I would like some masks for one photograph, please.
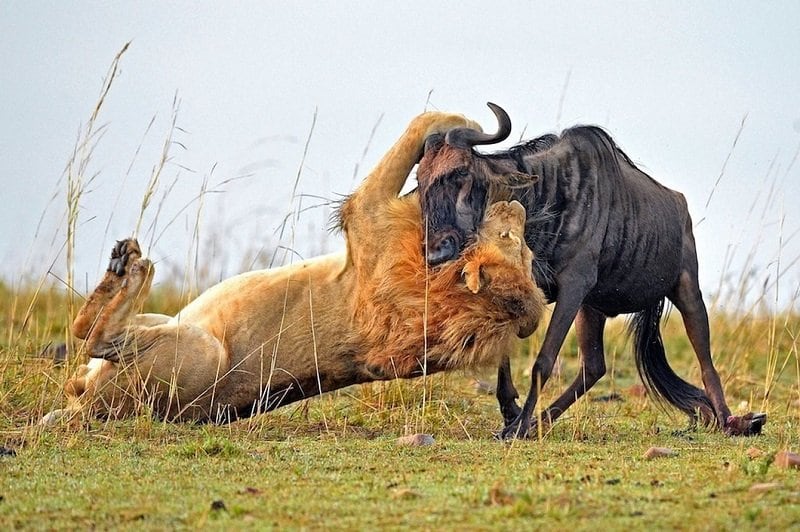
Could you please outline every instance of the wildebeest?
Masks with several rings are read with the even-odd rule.
[[[635,312],[631,322],[638,370],[650,394],[733,435],[758,434],[766,420],[765,414],[731,415],[710,350],[708,317],[698,282],[698,265],[691,221],[684,196],[663,186],[637,167],[602,128],[583,125],[565,130],[560,136],[548,134],[494,154],[476,153],[473,146],[501,142],[511,133],[511,123],[505,111],[490,103],[500,125],[496,135],[460,128],[428,140],[417,175],[427,228],[426,255],[430,265],[443,264],[454,258],[475,233],[487,205],[499,199],[516,199],[526,207],[528,218],[525,231],[526,240],[534,253],[534,278],[555,308],[532,371],[531,389],[521,410],[515,400],[518,396],[511,379],[507,356],[498,370],[497,396],[505,423],[501,437],[522,437],[531,434],[532,415],[541,388],[547,381],[571,324],[575,322],[582,369],[574,381],[542,414],[543,423],[551,423],[605,374],[603,334],[606,317]],[[687,333],[700,364],[705,392],[677,376],[667,362],[659,328],[665,297],[681,312]],[[527,186],[509,187],[502,182],[523,185],[534,175],[540,178]]]
[[[134,239],[121,240],[113,249],[108,271],[83,306],[71,327],[91,357],[64,386],[67,407],[50,413],[42,421],[45,425],[86,412],[106,417],[123,417],[144,408],[162,419],[228,422],[348,385],[499,362],[514,336],[531,334],[544,308],[544,297],[531,278],[531,253],[524,240],[525,209],[517,202],[492,205],[474,243],[459,259],[432,273],[427,267],[420,243],[424,239],[418,195],[398,196],[429,135],[476,124],[459,115],[434,112],[419,115],[354,193],[345,200],[338,215],[346,240],[346,252],[323,256],[279,268],[243,273],[210,288],[173,317],[138,313],[148,294],[155,270]]]

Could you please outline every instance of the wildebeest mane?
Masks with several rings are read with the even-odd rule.
[[[569,145],[580,153],[580,150],[587,150],[583,153],[595,153],[599,162],[605,162],[609,164],[601,171],[619,173],[619,157],[632,168],[644,173],[622,149],[618,146],[609,133],[599,126],[589,125],[578,125],[563,130],[560,135],[548,134],[517,144],[506,150],[492,154],[487,154],[486,157],[512,157],[517,163],[520,168],[524,168],[526,158],[536,154],[543,153],[557,146]],[[541,175],[542,180],[548,176]]]

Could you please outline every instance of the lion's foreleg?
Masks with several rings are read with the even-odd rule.
[[[398,196],[414,166],[420,159],[426,139],[431,135],[444,133],[453,128],[468,127],[480,130],[480,126],[462,115],[439,112],[427,112],[416,117],[409,125],[404,133],[388,151],[361,184],[353,196],[362,202],[361,211],[368,212],[387,200]]]
[[[104,360],[92,359],[89,363],[80,365],[75,372],[65,383],[63,388],[67,407],[54,410],[45,415],[40,421],[41,425],[49,426],[64,422],[70,422],[82,419],[83,415],[91,411],[96,414],[101,413],[109,414],[107,408],[98,408],[93,404],[97,401],[98,393],[109,387],[117,375],[117,368],[115,364]],[[118,383],[113,385],[119,387]]]

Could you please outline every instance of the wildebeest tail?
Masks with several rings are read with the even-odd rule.
[[[660,331],[660,322],[664,306],[664,299],[661,300],[633,316],[630,323],[630,329],[634,339],[636,364],[638,372],[649,394],[658,400],[667,402],[690,416],[695,416],[699,409],[713,411],[711,403],[704,391],[681,379],[672,369],[667,361]]]

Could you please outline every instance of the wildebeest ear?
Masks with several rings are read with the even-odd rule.
[[[424,144],[423,155],[432,155],[440,149],[444,144],[444,135],[436,133],[427,137]]]
[[[517,172],[510,172],[492,176],[492,179],[497,183],[504,186],[515,188],[519,188],[531,186],[539,180],[539,176]]]

